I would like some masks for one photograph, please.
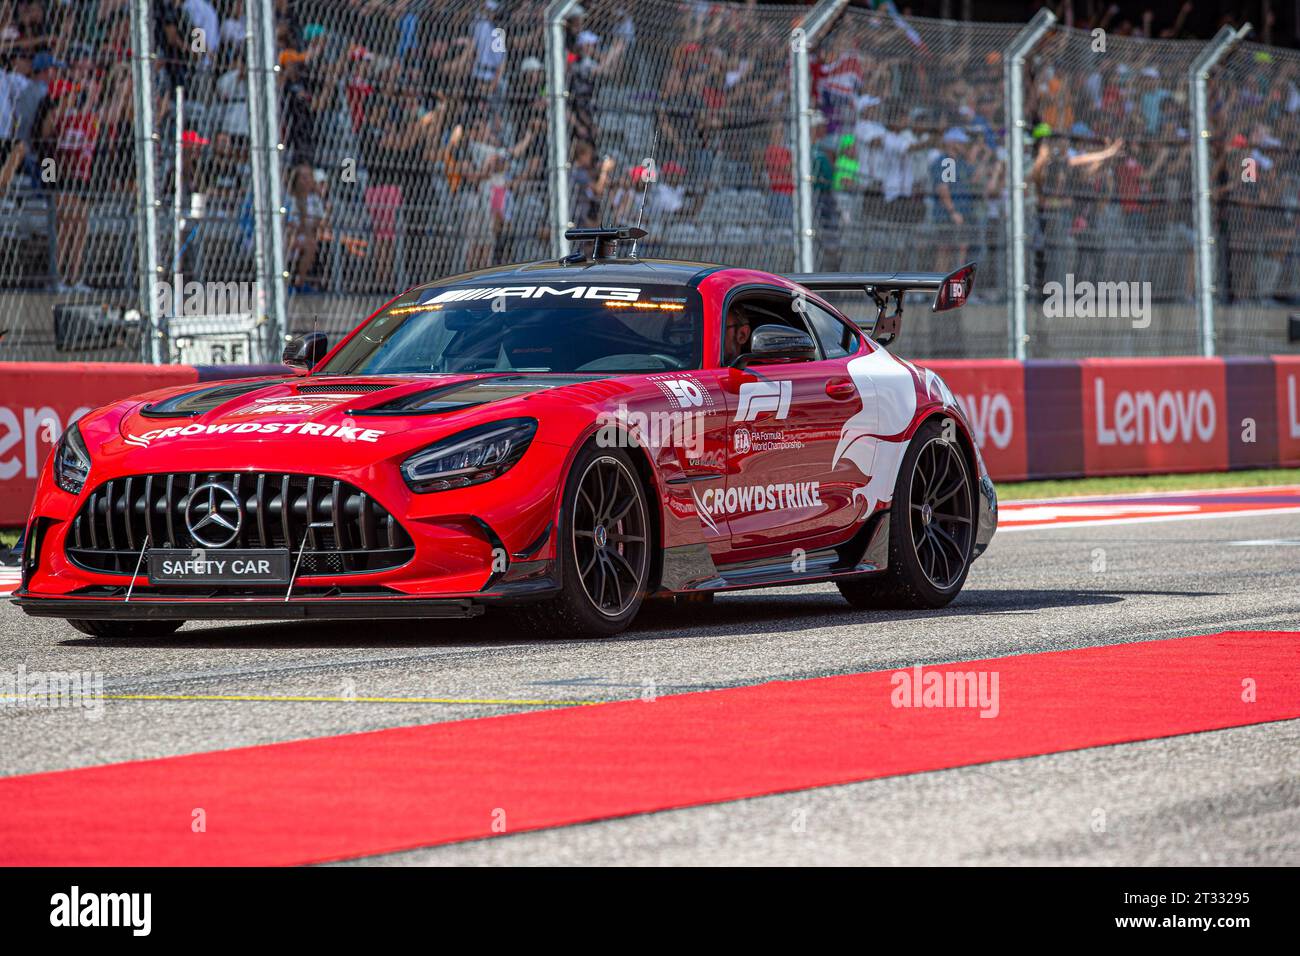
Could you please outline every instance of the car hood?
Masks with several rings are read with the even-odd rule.
[[[133,404],[119,420],[118,430],[126,451],[159,453],[170,459],[197,451],[276,450],[275,458],[283,458],[287,448],[305,465],[320,455],[332,461],[373,459],[404,451],[479,420],[476,408],[527,399],[538,394],[595,383],[600,391],[611,385],[598,377],[500,373],[494,374],[357,377],[301,377],[229,381],[186,386],[155,393]]]

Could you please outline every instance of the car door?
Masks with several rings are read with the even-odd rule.
[[[725,488],[730,440],[730,407],[723,383],[727,377],[727,370],[706,369],[697,371],[662,373],[646,377],[662,394],[643,405],[645,426],[655,435],[653,452],[659,472],[667,476],[665,491],[669,537],[674,541],[705,544],[713,561],[724,561],[731,545],[728,518],[710,507],[718,490]]]
[[[731,414],[727,478],[719,509],[730,524],[731,561],[776,559],[841,543],[852,533],[862,505],[853,498],[854,483],[842,471],[832,476],[832,461],[846,421],[862,406],[845,366],[852,352],[846,347],[833,347],[830,357],[816,326],[822,317],[810,321],[809,308],[815,305],[805,298],[795,299],[788,290],[762,289],[736,292],[726,308],[754,306],[755,322],[781,322],[809,333],[819,345],[819,358],[814,361],[765,363],[724,370],[720,380]]]

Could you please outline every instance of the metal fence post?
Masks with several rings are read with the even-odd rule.
[[[140,311],[146,331],[141,342],[142,359],[158,365],[164,361],[163,337],[165,332],[153,287],[159,275],[157,232],[157,212],[154,115],[152,56],[152,34],[149,0],[134,0],[130,7],[132,39],[132,73],[135,157],[136,165],[138,290],[141,304]]]
[[[275,18],[272,0],[261,0],[262,57],[265,104],[264,120],[267,126],[267,161],[264,168],[270,212],[270,252],[274,310],[273,315],[277,347],[265,360],[278,361],[287,337],[287,287],[288,277],[284,232],[287,213],[282,194],[281,156],[285,148],[281,134],[277,79],[279,69],[276,42]]]
[[[273,287],[268,281],[266,230],[265,155],[264,141],[265,125],[262,121],[262,85],[252,81],[256,65],[260,63],[258,18],[259,0],[247,0],[245,7],[245,58],[248,87],[249,133],[249,153],[254,251],[254,281],[257,322],[267,323],[274,312],[274,305],[270,298],[273,294]]]
[[[809,13],[791,32],[791,101],[796,137],[794,156],[796,189],[795,193],[796,261],[798,272],[815,272],[815,221],[811,127],[813,113],[810,50],[820,34],[834,21],[848,4],[848,0],[820,0]]]
[[[569,171],[569,160],[565,26],[567,19],[580,0],[554,0],[545,7],[545,56],[546,64],[549,142],[548,157],[548,199],[550,207],[550,247],[553,258],[560,259],[568,254],[568,242],[563,235],[568,227],[571,209]]]
[[[1193,178],[1195,197],[1196,256],[1195,260],[1197,311],[1201,355],[1208,357],[1215,355],[1215,320],[1214,311],[1215,271],[1214,226],[1211,201],[1212,193],[1207,85],[1210,72],[1232,47],[1248,35],[1252,28],[1249,22],[1236,31],[1225,25],[1190,65],[1188,73],[1190,103],[1194,133],[1193,140]]]
[[[1007,236],[1008,353],[1013,359],[1024,360],[1027,356],[1027,332],[1026,295],[1028,288],[1026,256],[1027,248],[1025,159],[1023,139],[1026,127],[1023,67],[1026,56],[1056,22],[1056,17],[1044,7],[1016,36],[1004,54],[1005,137],[1008,168],[1006,227]]]
[[[254,221],[267,232],[260,239],[258,276],[263,285],[266,317],[271,325],[271,335],[263,336],[265,345],[276,345],[267,359],[276,360],[287,336],[287,271],[285,258],[284,225],[287,212],[283,205],[280,157],[283,147],[280,134],[277,82],[278,72],[274,13],[270,0],[247,0],[249,106],[250,114],[250,149],[253,155],[254,197]]]

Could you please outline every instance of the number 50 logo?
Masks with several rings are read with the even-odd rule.
[[[665,395],[679,407],[684,408],[704,406],[705,401],[705,392],[697,382],[689,379],[666,379],[658,382]]]

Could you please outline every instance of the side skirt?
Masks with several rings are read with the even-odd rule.
[[[743,589],[805,583],[814,583],[879,573],[887,568],[890,519],[887,508],[872,516],[855,535],[842,545],[805,553],[797,563],[790,558],[776,559],[769,558],[719,565],[715,564],[705,544],[682,545],[664,550],[660,591],[681,593]]]

